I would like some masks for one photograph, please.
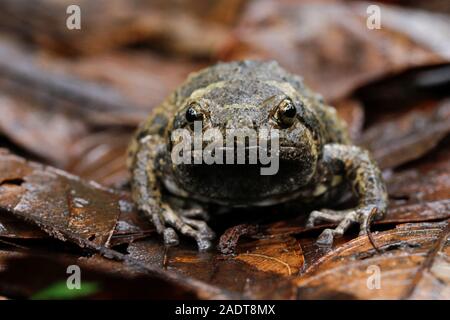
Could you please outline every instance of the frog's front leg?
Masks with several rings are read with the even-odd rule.
[[[155,135],[149,135],[138,140],[139,146],[135,155],[132,173],[132,189],[133,197],[139,208],[154,224],[158,233],[163,235],[165,244],[168,245],[177,245],[179,241],[176,231],[184,235],[194,238],[197,242],[198,246],[200,250],[205,250],[211,247],[210,239],[214,238],[214,234],[203,220],[193,219],[196,212],[178,212],[169,203],[165,203],[162,199],[161,190],[161,183],[156,174],[164,164],[161,160],[164,153],[167,149],[162,137]]]
[[[353,209],[338,211],[327,209],[323,209],[319,211],[313,211],[310,215],[306,225],[312,226],[318,221],[325,221],[339,224],[335,229],[325,229],[319,237],[317,241],[318,244],[331,245],[335,236],[342,236],[349,227],[354,223],[359,223],[360,227],[360,234],[365,234],[367,226],[372,210],[376,209],[377,213],[376,218],[380,218],[386,213],[388,200],[385,184],[382,179],[380,171],[377,166],[371,158],[368,152],[358,147],[338,144],[327,144],[324,149],[324,165],[331,164],[337,160],[344,164],[344,174],[347,180],[351,183],[353,192],[358,198],[358,206]]]

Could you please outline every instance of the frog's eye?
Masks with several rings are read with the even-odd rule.
[[[194,102],[190,104],[187,109],[185,115],[186,120],[190,123],[192,123],[196,121],[200,121],[203,119],[203,115],[200,110],[199,105],[196,103]]]
[[[291,99],[287,98],[280,102],[277,108],[277,119],[283,124],[287,126],[291,125],[296,117],[297,111],[295,106]]]

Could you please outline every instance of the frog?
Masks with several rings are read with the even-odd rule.
[[[181,236],[195,239],[199,251],[211,249],[215,234],[206,221],[213,218],[215,212],[207,212],[212,203],[217,208],[259,208],[291,202],[313,209],[307,213],[306,228],[325,222],[337,227],[324,229],[317,239],[319,245],[332,245],[335,238],[343,236],[350,226],[359,224],[360,234],[365,234],[372,215],[374,219],[381,219],[386,212],[388,203],[387,191],[380,170],[368,151],[352,143],[345,123],[338,115],[336,109],[324,102],[324,98],[306,85],[301,77],[285,70],[275,61],[244,60],[218,63],[193,73],[158,106],[153,109],[149,118],[140,125],[130,144],[128,155],[128,167],[130,172],[132,197],[140,212],[151,221],[167,246],[179,245]],[[172,152],[176,146],[173,137],[174,131],[182,129],[192,132],[194,123],[202,124],[201,132],[213,128],[220,133],[231,128],[277,130],[278,146],[278,170],[275,174],[263,175],[256,165],[220,163],[174,163]],[[357,200],[353,208],[337,210],[333,208],[343,194],[344,190],[349,190]],[[180,199],[182,203],[193,203],[187,207],[169,199]]]

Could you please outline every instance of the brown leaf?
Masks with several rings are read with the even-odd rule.
[[[146,218],[138,214],[133,202],[123,201],[121,203],[121,212],[116,225],[115,230],[111,239],[111,246],[117,246],[123,244],[128,244],[140,239],[147,238],[151,235],[157,238],[156,234],[156,230],[152,223]]]
[[[108,86],[83,80],[70,74],[65,74],[55,68],[45,68],[39,63],[36,54],[26,50],[15,43],[2,38],[0,45],[0,89],[11,97],[19,99],[48,112],[63,112],[75,118],[81,119],[85,122],[92,125],[130,125],[135,126],[143,117],[142,111],[130,100]]]
[[[450,248],[449,244],[450,236],[450,220],[448,220],[446,226],[442,228],[442,231],[435,243],[428,253],[425,260],[417,271],[411,284],[408,291],[407,290],[403,298],[412,299],[431,299],[435,300],[440,299],[450,299]]]
[[[364,108],[358,100],[349,98],[348,99],[338,100],[334,105],[338,114],[338,116],[346,122],[349,134],[352,141],[357,141],[362,133],[364,122],[365,117],[364,112]]]
[[[85,179],[92,180],[106,186],[112,186],[119,187],[124,185],[128,182],[129,178],[128,170],[126,166],[127,149],[133,133],[129,130],[106,130],[85,136],[72,144],[69,151],[70,159],[64,169]]]
[[[299,247],[292,246],[291,249],[295,249],[292,253],[292,258],[278,262],[273,260],[279,259],[286,245],[279,241],[279,248],[275,246],[273,252],[268,254],[275,254],[272,260],[269,256],[250,258],[246,261],[244,257],[238,258],[231,256],[225,256],[212,252],[201,253],[197,251],[195,245],[163,248],[159,239],[150,239],[130,244],[128,251],[131,258],[141,261],[147,265],[175,272],[184,276],[188,276],[248,299],[292,299],[294,288],[290,280],[284,276],[288,271],[286,264],[291,268],[291,272],[295,272],[297,264],[293,259],[299,259]],[[290,255],[286,253],[282,260]]]
[[[0,209],[7,211],[15,216],[30,222],[58,240],[72,242],[83,248],[96,252],[107,258],[117,260],[133,267],[135,271],[150,275],[162,281],[168,281],[173,285],[191,290],[200,298],[230,298],[234,296],[221,289],[190,278],[185,277],[169,272],[165,272],[153,266],[141,263],[140,260],[108,248],[111,244],[112,235],[116,231],[119,237],[124,231],[133,231],[130,217],[126,218],[126,214],[136,213],[126,194],[121,194],[105,188],[93,182],[87,182],[60,170],[24,160],[17,156],[10,154],[5,150],[0,150],[0,186],[8,192],[15,192],[15,196],[0,197]],[[124,242],[116,241],[116,245]],[[131,236],[130,241],[136,238]],[[125,214],[119,219],[121,213]]]
[[[47,59],[45,68],[38,60],[36,54],[25,50],[13,42],[1,40],[0,45],[0,112],[2,116],[0,120],[0,131],[14,143],[51,164],[63,168],[67,166],[76,155],[72,154],[73,145],[88,136],[93,126],[110,126],[122,128],[132,132],[139,122],[144,120],[147,113],[125,96],[119,93],[111,87],[103,84],[98,80],[94,82],[74,76],[74,72],[69,69],[63,72],[64,68],[60,66],[56,59]]]
[[[398,166],[412,160],[419,158],[434,148],[450,131],[450,100],[443,100],[431,114],[422,112],[410,112],[394,120],[382,122],[373,126],[363,134],[362,139],[358,142],[366,147],[371,151],[381,168],[389,168]]]
[[[396,201],[401,205],[408,203],[422,203],[426,201],[447,200],[450,198],[450,174],[448,169],[439,169],[423,174],[416,170],[412,170],[403,171],[394,175],[393,177],[388,179],[388,189],[389,193],[393,199],[393,205]]]
[[[400,204],[392,203],[388,211],[383,219],[372,222],[373,226],[382,225],[390,225],[399,223],[412,222],[434,221],[448,218],[450,215],[450,200],[446,199],[434,201],[406,204]],[[307,215],[303,214],[299,214],[296,218],[282,220],[277,222],[266,225],[261,227],[263,234],[275,236],[302,235],[308,232],[322,230],[322,229],[336,226],[336,224],[328,223],[319,224],[313,227],[305,227]]]
[[[225,231],[220,238],[219,242],[218,249],[222,254],[230,254],[235,253],[236,247],[240,238],[244,236],[248,236],[255,235],[258,231],[258,225],[241,224],[230,228]]]
[[[450,299],[449,290],[450,280],[444,271],[448,266],[448,241],[449,233],[448,222],[409,224],[400,225],[395,229],[374,234],[374,238],[382,253],[378,255],[371,245],[366,236],[359,237],[341,246],[321,258],[296,280],[298,287],[298,299],[309,299],[329,297],[351,297],[361,299],[372,299],[376,298],[391,299],[409,298],[412,292],[420,292],[422,298]],[[370,276],[380,270],[380,284],[379,289]],[[440,260],[436,260],[439,255]]]
[[[98,0],[94,3],[88,0],[64,0],[60,1],[40,0],[36,3],[32,4],[25,0],[1,0],[0,28],[8,30],[19,36],[24,37],[50,50],[67,54],[92,54],[102,52],[116,47],[142,43],[174,52],[181,53],[191,56],[211,56],[217,52],[222,45],[229,37],[229,32],[222,24],[234,21],[243,0],[221,1],[198,1],[193,5],[191,1],[155,1],[137,0],[132,3],[122,0]],[[66,10],[69,5],[78,5],[82,12],[82,30],[68,30],[66,24]],[[177,10],[182,2],[187,10]],[[227,8],[228,14],[221,9]],[[232,6],[225,6],[230,2]]]
[[[92,182],[84,182],[75,177],[53,168],[26,161],[3,150],[0,156],[0,163],[2,167],[0,171],[0,181],[5,189],[9,188],[8,181],[19,180],[20,188],[15,185],[12,187],[16,193],[15,197],[6,197],[1,199],[0,206],[15,215],[28,221],[32,221],[49,234],[61,240],[71,240],[81,245],[80,239],[91,241],[96,244],[108,246],[118,218],[120,213],[120,206],[121,196]]]
[[[204,67],[204,63],[197,63],[184,59],[176,59],[166,57],[149,52],[130,51],[115,51],[97,55],[84,57],[83,59],[72,60],[64,59],[56,59],[52,56],[44,57],[41,62],[49,70],[57,70],[80,78],[87,81],[111,88],[133,102],[134,106],[144,109],[147,112],[159,104],[178,86],[185,80],[189,73]],[[146,117],[143,113],[141,121]]]
[[[450,7],[445,1],[437,0],[426,1],[416,0],[410,0],[406,1],[400,0],[389,0],[380,2],[388,2],[396,5],[414,8],[421,8],[419,9],[434,11],[439,13],[443,13],[450,14]]]
[[[53,231],[52,235],[58,235],[58,239],[67,239],[114,259],[128,263],[135,268],[134,273],[142,269],[151,274],[156,273],[165,278],[168,271],[172,280],[180,281],[189,287],[193,286],[209,297],[213,295],[230,296],[234,295],[258,299],[278,298],[289,299],[296,297],[296,286],[300,282],[299,296],[304,298],[317,297],[347,297],[362,298],[366,293],[339,291],[326,287],[322,290],[313,282],[305,284],[297,279],[305,279],[314,266],[333,254],[340,255],[342,246],[352,246],[345,242],[348,237],[337,242],[335,249],[330,252],[317,250],[314,244],[315,236],[311,239],[305,237],[304,229],[296,229],[295,222],[284,220],[272,225],[256,238],[248,239],[237,244],[235,256],[224,256],[216,252],[198,253],[194,243],[184,243],[179,247],[170,248],[164,247],[149,222],[140,218],[131,203],[126,200],[126,196],[117,194],[94,184],[86,183],[52,168],[46,168],[23,160],[3,152],[0,163],[2,167],[2,188],[14,190],[19,196],[2,198],[0,205],[15,214],[35,222],[46,231]],[[52,203],[46,203],[52,214],[57,213],[61,180],[75,191],[89,189],[82,198],[88,200],[95,197],[95,208],[103,205],[98,201],[104,197],[110,211],[119,213],[115,217],[113,237],[108,240],[110,245],[129,244],[126,250],[129,254],[123,254],[96,246],[89,239],[82,221],[88,214],[81,214],[79,223],[69,223],[74,218],[69,216],[65,222],[60,216],[51,217],[42,213],[39,197],[50,197],[47,192],[41,191],[48,185],[53,186]],[[427,220],[448,217],[448,200],[440,200],[440,205],[424,202],[418,204],[413,201],[408,204],[391,209],[386,224],[417,219]],[[359,246],[355,251],[376,256],[367,240],[358,238],[349,243],[359,243],[364,240],[364,247]],[[374,236],[378,247],[384,248],[394,241],[390,238],[389,242],[379,233]],[[31,206],[32,195],[36,196],[37,210],[20,212],[17,208]],[[429,228],[422,232],[431,238],[435,229]],[[382,293],[385,298],[395,294],[394,290]],[[103,219],[103,215],[99,214],[88,219],[92,224],[92,219]],[[89,206],[85,204],[85,210],[93,214]],[[439,273],[442,269],[442,262],[436,267]],[[417,205],[416,214],[411,213],[414,205]],[[66,197],[71,193],[66,190],[62,197]],[[426,206],[429,206],[428,214],[424,214]],[[392,279],[388,279],[387,286],[391,286]],[[105,234],[112,230],[105,228]],[[8,201],[12,201],[11,205],[7,207]],[[389,230],[388,234],[398,232]]]
[[[8,214],[4,214],[0,211],[0,238],[25,239],[41,239],[49,237],[36,226],[26,223]],[[0,188],[0,194],[3,194],[2,186]],[[1,199],[0,202],[4,202]]]
[[[33,154],[37,155],[51,163],[62,166],[67,163],[69,151],[72,142],[87,134],[87,127],[81,120],[70,116],[64,112],[54,112],[45,108],[40,108],[10,96],[0,94],[0,131],[16,144],[25,148]]]
[[[302,249],[300,245],[296,239],[291,237],[282,237],[272,238],[268,237],[243,244],[239,247],[240,251],[234,258],[245,262],[259,270],[266,272],[271,272],[286,276],[292,276],[298,274],[304,263],[304,259]]]
[[[45,256],[31,253],[16,253],[0,250],[0,290],[12,297],[27,298],[57,283],[67,283],[67,268],[72,265],[78,266],[82,271],[83,283],[96,284],[97,290],[88,296],[79,297],[83,299],[128,299],[132,298],[161,299],[199,299],[199,294],[195,288],[184,286],[157,276],[159,275],[144,274],[129,266],[97,256],[83,259],[73,255],[60,255],[48,252]]]
[[[380,4],[383,15],[382,30],[369,30],[366,25],[368,3],[358,2],[302,3],[267,0],[254,2],[250,5],[241,18],[237,31],[237,43],[232,44],[225,58],[229,60],[248,58],[274,59],[290,71],[302,75],[306,83],[330,100],[345,97],[357,87],[366,82],[382,76],[414,67],[448,61],[448,43],[445,39],[449,25],[448,19],[436,14],[406,10]],[[433,30],[429,32],[416,32],[420,30]],[[417,19],[410,19],[413,14]]]

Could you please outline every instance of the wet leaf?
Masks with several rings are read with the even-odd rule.
[[[6,95],[0,94],[0,131],[16,144],[25,148],[30,152],[42,158],[47,159],[51,163],[56,163],[63,166],[67,161],[70,148],[73,141],[78,139],[87,133],[86,125],[81,121],[70,116],[66,113],[61,113],[55,112],[34,106],[24,101],[19,100]]]
[[[94,3],[87,0],[65,0],[61,1],[41,0],[35,5],[23,0],[2,0],[1,4],[3,9],[0,13],[0,28],[12,31],[52,51],[67,54],[93,54],[117,47],[138,44],[161,47],[166,50],[191,56],[213,56],[229,37],[229,31],[222,24],[231,23],[239,12],[243,0],[223,1],[198,1],[194,6],[190,1],[153,1],[139,0],[132,3],[122,0],[99,0]],[[67,15],[63,14],[69,5],[78,5],[82,10],[83,29],[90,32],[70,32],[66,26]],[[184,7],[190,10],[175,10],[184,2]],[[30,16],[25,21],[20,16]],[[98,14],[99,9],[102,13],[100,18]],[[34,15],[28,15],[31,9]]]
[[[61,293],[69,293],[64,288],[68,277],[67,268],[74,265],[79,267],[82,273],[82,284],[96,283],[95,293],[91,290],[89,297],[84,296],[80,298],[99,299],[128,299],[132,298],[165,299],[194,299],[211,297],[205,288],[193,287],[180,281],[171,281],[156,274],[146,273],[129,265],[96,256],[89,258],[80,258],[76,256],[51,253],[40,255],[30,253],[24,254],[13,253],[0,250],[0,291],[7,293],[9,297],[25,298],[44,293],[48,299],[50,292],[53,296],[57,288],[58,299],[62,299]],[[74,296],[71,289],[71,298],[78,298]],[[132,290],[124,290],[124,288],[132,288]],[[36,278],[36,274],[41,275]]]
[[[293,273],[297,270],[299,254],[299,248],[291,244],[285,245],[282,240],[278,242],[279,247],[271,252],[257,256],[224,256],[215,252],[199,253],[196,249],[195,244],[169,248],[162,247],[159,239],[151,239],[132,243],[127,249],[131,257],[152,266],[194,278],[218,288],[220,288],[244,298],[259,299],[288,299],[292,297],[293,287],[289,279],[285,278],[289,267]],[[291,248],[292,253],[284,252],[286,248]],[[282,262],[276,262],[277,258]]]
[[[381,30],[369,30],[366,25],[368,3],[360,2],[345,2],[335,1],[328,3],[307,2],[301,3],[268,0],[251,3],[241,18],[237,30],[237,40],[224,55],[228,59],[253,58],[274,59],[289,70],[303,76],[306,82],[314,89],[325,96],[328,101],[344,97],[362,84],[384,75],[402,71],[412,67],[448,61],[448,41],[444,40],[450,25],[447,17],[435,14],[380,5],[384,17]],[[416,19],[411,19],[411,15],[415,15]],[[433,30],[428,33],[423,30]]]
[[[79,176],[85,179],[92,180],[106,186],[116,187],[120,187],[124,185],[128,182],[129,178],[128,170],[126,164],[127,149],[132,137],[132,131],[126,130],[107,130],[86,136],[73,143],[70,149],[71,158],[65,167],[66,170]]]
[[[450,100],[445,100],[438,105],[431,113],[420,112],[410,112],[397,119],[383,122],[373,126],[365,132],[359,143],[371,150],[372,154],[382,168],[391,168],[418,158],[422,156],[435,147],[444,138],[450,133]]]
[[[6,197],[0,203],[4,209],[33,222],[58,239],[72,241],[84,247],[102,251],[99,247],[88,245],[92,242],[117,247],[125,244],[126,255],[115,252],[106,253],[110,258],[116,255],[125,261],[129,258],[132,264],[163,273],[168,272],[188,276],[215,287],[219,292],[224,289],[233,294],[250,298],[296,298],[297,279],[305,279],[313,266],[317,265],[329,255],[338,254],[343,246],[351,246],[344,241],[338,242],[333,250],[317,251],[314,244],[315,235],[309,242],[306,232],[319,231],[324,225],[308,230],[304,228],[304,216],[289,220],[284,220],[262,227],[259,233],[249,233],[245,239],[236,239],[234,255],[223,255],[218,252],[198,253],[194,243],[172,248],[164,247],[150,223],[139,216],[125,194],[119,194],[91,183],[84,182],[61,171],[31,163],[3,151],[0,161],[3,167],[1,179],[2,187],[17,193],[15,197]],[[441,186],[442,190],[434,196],[425,197],[420,200],[411,199],[403,203],[395,203],[384,220],[376,223],[390,225],[404,222],[443,219],[449,218],[448,187]],[[332,297],[337,294],[355,294],[350,292],[338,292],[317,288],[313,281],[307,285],[301,284],[299,296],[305,298],[316,296]],[[61,198],[65,198],[65,204],[62,211],[75,210],[76,214],[72,213],[63,217],[57,215],[61,207]],[[89,203],[76,201],[70,190],[81,191],[86,190],[81,198]],[[374,237],[378,247],[388,246],[381,237],[378,232]],[[363,240],[365,250],[370,251],[368,241],[363,237],[352,240],[358,244]],[[44,215],[40,201],[46,198],[46,212]],[[262,289],[270,283],[277,290],[269,291]],[[442,272],[442,263],[437,263],[437,273]],[[104,216],[102,208],[106,203],[108,214]],[[46,192],[45,186],[51,186],[52,194]],[[96,234],[96,239],[88,238],[92,233]],[[396,186],[394,190],[400,191],[403,186]],[[366,297],[362,293],[351,297]],[[384,297],[395,293],[389,291]],[[52,197],[51,206],[47,197]],[[435,230],[426,229],[423,233]],[[360,250],[362,255],[366,254],[364,250]],[[92,223],[96,218],[100,221]],[[86,227],[83,222],[90,223]],[[405,180],[406,185],[412,185]],[[418,184],[419,189],[424,187]],[[104,230],[98,230],[104,226]]]
[[[224,232],[220,238],[218,248],[219,251],[224,254],[230,254],[235,253],[236,247],[240,238],[244,236],[248,236],[255,235],[258,231],[258,226],[254,225],[245,224],[241,224],[228,229]]]
[[[369,30],[366,25],[368,2],[243,0],[188,1],[101,1],[94,4],[87,0],[71,1],[83,5],[83,32],[65,32],[65,15],[53,14],[66,9],[67,3],[44,0],[32,5],[24,0],[1,0],[0,28],[9,32],[0,36],[0,142],[21,156],[0,150],[0,297],[23,298],[56,295],[61,298],[68,293],[64,288],[69,264],[80,266],[86,283],[97,283],[97,291],[80,298],[99,299],[117,298],[202,299],[337,299],[387,298],[404,299],[448,299],[450,193],[448,84],[449,76],[448,17],[442,14],[382,5],[382,30]],[[305,77],[305,82],[324,95],[347,123],[353,140],[371,149],[383,169],[390,199],[388,214],[371,226],[377,252],[365,236],[358,236],[356,226],[329,247],[317,247],[316,238],[329,223],[307,228],[305,222],[308,212],[300,206],[233,210],[216,216],[214,207],[209,223],[218,235],[212,251],[198,252],[195,241],[182,237],[180,247],[166,247],[148,219],[140,215],[130,199],[128,177],[125,161],[128,143],[137,124],[194,70],[214,62],[218,57],[227,59],[252,58],[276,59],[289,70]],[[381,272],[381,289],[375,288],[372,276],[377,270]],[[336,206],[343,207],[352,202],[349,198]],[[36,14],[23,18],[31,7]],[[95,11],[105,9],[100,18]]]
[[[0,213],[0,238],[25,239],[40,239],[49,237],[45,233],[35,226],[31,224],[25,223],[21,220],[13,217],[12,215]],[[0,193],[3,193],[2,188],[0,186]],[[4,202],[1,199],[0,202]]]
[[[378,233],[374,235],[377,246],[381,249],[381,254],[377,254],[366,237],[359,237],[341,246],[321,258],[295,281],[298,286],[298,299],[310,299],[328,297],[351,297],[359,299],[373,299],[377,298],[394,299],[411,298],[416,290],[426,299],[449,299],[449,275],[442,271],[449,267],[447,254],[450,234],[449,235],[448,221],[437,223],[425,223],[398,225],[395,229]],[[374,281],[375,273],[380,276],[379,284]],[[424,287],[418,289],[419,284]]]
[[[92,125],[135,125],[143,115],[141,110],[131,101],[110,87],[80,79],[72,74],[67,74],[52,68],[47,69],[40,64],[35,52],[31,52],[11,41],[1,38],[0,47],[0,89],[12,97],[27,101],[34,106],[39,106],[43,110],[49,112],[61,111]]]
[[[14,197],[7,197],[0,199],[0,208],[16,216],[37,226],[51,236],[61,241],[69,241],[89,251],[97,252],[110,259],[118,260],[130,265],[141,273],[147,274],[162,281],[185,288],[199,297],[207,298],[218,297],[226,298],[230,297],[226,291],[186,277],[180,282],[180,275],[165,272],[151,265],[142,264],[139,260],[110,249],[112,235],[116,230],[119,234],[128,231],[136,231],[129,222],[132,220],[125,215],[132,213],[137,214],[133,207],[129,202],[128,196],[100,186],[96,183],[84,181],[63,171],[27,161],[4,150],[0,151],[0,183],[4,189],[9,189],[13,182],[12,188],[16,193]],[[119,219],[123,210],[124,215]]]
[[[292,276],[298,274],[304,263],[302,248],[295,238],[285,237],[280,238],[265,238],[242,244],[239,249],[240,252],[236,255],[235,259],[243,261],[259,270],[266,272],[271,272],[286,276]]]
[[[109,126],[125,128],[132,132],[137,124],[147,115],[142,111],[127,98],[100,82],[89,82],[74,76],[74,73],[62,72],[55,62],[49,67],[44,68],[38,61],[36,54],[27,51],[11,41],[4,41],[0,37],[0,85],[0,132],[24,150],[48,162],[61,168],[67,166],[76,155],[72,155],[71,150],[78,140],[86,138],[95,126]]]
[[[0,180],[4,188],[8,188],[7,182],[12,179],[21,181],[20,188],[13,187],[18,194],[11,203],[7,197],[0,205],[15,215],[25,220],[35,222],[38,226],[51,235],[63,240],[70,239],[80,244],[79,239],[91,241],[96,244],[108,245],[120,213],[120,195],[114,193],[91,182],[83,182],[76,177],[59,170],[29,162],[3,151],[0,155],[0,162],[4,170],[0,170]],[[98,191],[93,195],[92,190]]]
[[[360,137],[362,133],[364,124],[365,116],[365,112],[363,107],[358,100],[349,98],[337,101],[334,106],[335,107],[340,118],[346,122],[349,134],[352,141],[357,141]]]
[[[183,59],[171,59],[163,56],[150,53],[128,50],[130,51],[119,51],[109,52],[99,55],[89,56],[79,60],[56,59],[52,57],[42,59],[47,68],[51,70],[56,68],[62,71],[66,74],[76,75],[82,79],[107,86],[120,93],[134,103],[134,105],[147,111],[161,103],[174,89],[184,81],[190,72],[196,71],[202,68],[205,64],[198,62],[198,63]]]

